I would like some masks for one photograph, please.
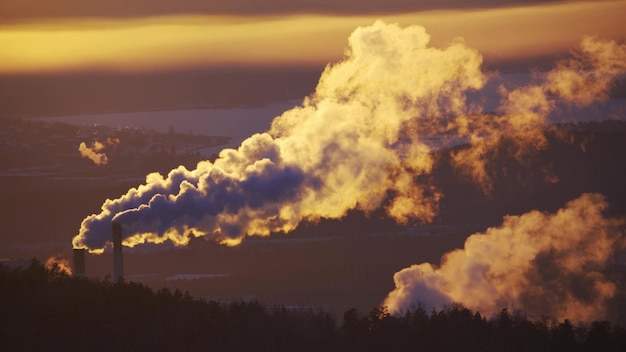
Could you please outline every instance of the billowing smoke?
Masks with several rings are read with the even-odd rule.
[[[108,159],[107,154],[103,151],[109,147],[116,147],[119,143],[119,139],[115,138],[107,138],[106,142],[94,141],[91,146],[87,146],[86,142],[81,142],[78,149],[82,157],[90,159],[94,164],[99,165],[105,165],[108,163]]]
[[[504,87],[500,87],[502,100],[496,114],[487,118],[481,114],[457,117],[455,128],[460,128],[459,135],[468,134],[472,147],[458,151],[452,157],[459,170],[481,185],[485,192],[490,193],[493,179],[487,168],[490,151],[494,151],[504,137],[513,145],[512,156],[522,163],[547,146],[547,141],[543,132],[549,114],[565,104],[572,104],[578,107],[584,107],[594,102],[608,98],[608,93],[616,78],[626,72],[626,46],[610,41],[597,40],[591,37],[585,37],[579,49],[573,52],[573,58],[558,61],[554,69],[542,76],[539,75],[533,83],[509,91]]]
[[[367,213],[382,207],[390,217],[401,223],[412,221],[429,222],[436,214],[442,193],[429,182],[415,182],[430,173],[434,162],[431,151],[446,141],[470,140],[472,147],[453,156],[457,166],[482,184],[488,184],[489,176],[484,168],[485,152],[504,137],[512,137],[519,146],[515,152],[521,158],[531,149],[541,148],[543,141],[542,129],[555,97],[570,98],[556,88],[545,88],[543,83],[507,92],[504,88],[503,108],[499,114],[487,114],[466,99],[467,92],[481,89],[487,80],[481,69],[482,57],[459,39],[442,48],[429,47],[429,34],[419,25],[402,28],[397,25],[378,22],[370,26],[356,29],[349,38],[349,45],[341,62],[327,66],[314,93],[299,106],[276,118],[268,132],[251,136],[237,149],[224,149],[215,162],[202,161],[191,171],[181,166],[166,175],[149,174],[146,183],[130,190],[118,199],[106,200],[100,213],[91,215],[83,220],[79,233],[73,240],[74,247],[99,252],[109,245],[111,221],[122,223],[126,247],[146,242],[185,245],[192,236],[201,236],[231,245],[239,244],[245,236],[291,231],[303,220],[315,221],[321,218],[337,219],[343,217],[349,209],[358,209]]]
[[[66,273],[68,275],[72,275],[72,269],[68,259],[58,256],[52,256],[47,259],[45,263],[45,267],[49,270],[57,269],[62,272]]]
[[[548,74],[546,87],[548,91],[572,102],[579,106],[586,106],[597,100],[607,98],[610,86],[614,83],[616,76],[623,74],[626,69],[626,46],[610,41],[598,41],[591,37],[586,37],[582,40],[580,52],[576,52],[574,58],[560,61],[555,69]]]
[[[504,307],[521,310],[537,316],[546,315],[561,319],[566,318],[583,321],[606,318],[607,300],[616,294],[616,286],[605,273],[608,266],[612,264],[616,254],[626,246],[623,221],[605,217],[602,212],[608,207],[602,195],[595,194],[584,194],[553,214],[534,211],[518,216],[506,216],[501,226],[489,229],[484,233],[475,234],[466,239],[464,248],[452,251],[443,256],[440,267],[424,263],[401,270],[394,275],[396,289],[389,294],[384,303],[393,312],[401,312],[419,304],[428,310],[455,302],[486,315],[494,314]]]

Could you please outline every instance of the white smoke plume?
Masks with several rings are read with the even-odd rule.
[[[159,243],[169,241],[177,245],[186,245],[191,236],[202,236],[230,245],[237,245],[247,236],[291,231],[303,220],[315,221],[321,218],[338,219],[353,209],[370,212],[383,206],[390,217],[401,223],[412,221],[428,222],[436,215],[441,194],[432,184],[416,182],[416,176],[430,174],[434,161],[431,153],[433,139],[464,138],[472,142],[472,148],[455,156],[456,163],[481,183],[490,177],[479,175],[484,158],[481,151],[494,145],[503,136],[515,137],[521,148],[541,140],[545,117],[552,107],[544,88],[536,86],[514,91],[504,97],[506,107],[501,115],[485,115],[479,108],[467,103],[466,92],[483,88],[486,78],[481,69],[482,57],[459,39],[442,48],[429,47],[429,34],[420,26],[403,27],[377,22],[371,26],[358,28],[349,37],[349,45],[341,62],[327,66],[313,95],[305,99],[302,105],[286,112],[274,120],[269,132],[251,136],[237,149],[224,149],[215,162],[203,161],[192,171],[179,166],[166,176],[154,173],[147,176],[146,183],[130,190],[118,199],[106,200],[100,213],[91,215],[83,220],[79,233],[73,240],[74,247],[100,252],[110,243],[111,221],[121,223],[124,229],[124,245],[131,246],[146,242]],[[521,98],[538,98],[539,103],[521,104]]]
[[[104,151],[107,147],[116,146],[119,144],[119,139],[115,138],[107,138],[106,142],[103,143],[98,141],[94,141],[91,146],[87,146],[86,142],[81,142],[78,149],[82,157],[90,159],[94,164],[99,165],[105,165],[108,163],[108,159],[107,155]]]
[[[606,318],[606,303],[616,292],[616,285],[603,272],[612,262],[616,253],[626,247],[626,240],[623,221],[602,216],[607,204],[602,196],[597,194],[584,194],[553,214],[548,214],[534,211],[518,216],[506,216],[501,227],[489,228],[486,232],[472,235],[466,240],[464,248],[447,253],[442,259],[440,266],[424,263],[401,270],[394,275],[396,288],[389,294],[384,303],[394,313],[405,311],[418,304],[429,310],[433,308],[441,309],[447,304],[460,303],[485,315],[495,314],[505,307],[522,310],[536,316],[547,315],[559,319],[567,318],[582,321],[588,321]]]

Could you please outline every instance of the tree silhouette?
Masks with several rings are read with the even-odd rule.
[[[141,284],[130,282],[113,283],[110,279],[100,280],[72,277],[56,266],[48,270],[34,259],[29,267],[22,269],[11,269],[0,265],[0,351],[82,350],[103,351],[117,350],[184,351],[217,350],[224,351],[460,351],[626,351],[626,330],[607,321],[596,321],[575,326],[568,320],[549,324],[544,320],[530,320],[523,313],[510,314],[506,308],[490,320],[458,304],[452,304],[439,311],[426,312],[420,305],[401,315],[391,315],[385,307],[376,307],[365,316],[354,308],[343,313],[343,322],[339,327],[329,313],[311,309],[288,309],[284,307],[268,307],[257,301],[221,303],[196,299],[183,292],[166,288],[155,291]]]

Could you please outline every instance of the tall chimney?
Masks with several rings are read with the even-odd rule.
[[[74,256],[74,276],[79,277],[85,277],[86,273],[85,267],[86,253],[86,249],[75,249],[73,250]]]
[[[123,281],[123,269],[122,246],[122,228],[120,224],[112,221],[113,245],[113,251],[114,281],[115,283]]]

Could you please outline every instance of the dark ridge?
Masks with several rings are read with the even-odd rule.
[[[622,160],[622,151],[626,149],[626,123],[621,121],[605,121],[579,124],[558,125],[550,127],[544,132],[548,141],[547,147],[521,160],[512,157],[514,145],[511,140],[503,139],[499,146],[488,155],[487,170],[493,180],[492,191],[486,194],[474,183],[452,166],[449,151],[442,151],[438,156],[433,178],[445,196],[441,203],[439,221],[446,222],[482,221],[497,222],[506,214],[520,214],[531,210],[554,211],[583,193],[600,193],[606,196],[610,206],[610,214],[626,216],[626,188],[623,183],[626,178],[626,164]],[[458,146],[457,150],[467,146]]]

